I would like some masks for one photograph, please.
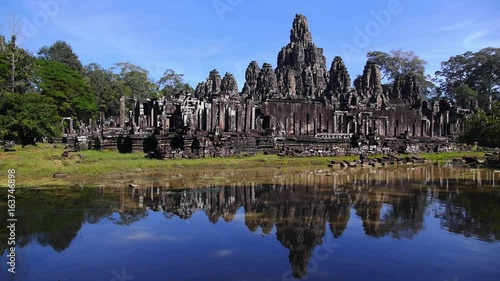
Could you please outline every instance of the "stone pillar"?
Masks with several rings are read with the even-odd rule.
[[[296,135],[297,135],[296,120],[296,113],[292,113],[292,120],[291,125],[293,133],[291,134]]]
[[[122,96],[120,99],[120,128],[124,128],[125,126],[125,96]]]
[[[385,136],[388,136],[389,134],[389,121],[387,118],[385,121]]]
[[[434,135],[434,114],[431,115],[430,126],[430,137],[432,138]]]
[[[74,134],[73,122],[73,118],[68,119],[70,120],[70,134]]]
[[[444,120],[443,116],[444,117],[442,113],[440,117],[439,130],[438,135],[440,138],[443,134],[443,126]]]
[[[217,126],[217,102],[214,100],[213,100],[211,105],[211,109],[210,128],[209,130],[212,131],[214,131],[216,126]]]
[[[135,120],[135,116],[134,111],[130,111],[129,113],[130,115],[130,120],[132,120],[132,127],[136,128],[135,127],[137,126]]]
[[[253,105],[251,108],[251,130],[255,130],[256,129],[255,126],[256,128],[255,124],[256,118],[255,114],[256,116],[255,108]]]
[[[337,125],[338,127],[337,122],[337,115],[334,111],[333,118],[333,133],[337,133],[337,127],[338,129]]]
[[[221,102],[219,105],[219,123],[218,125],[221,131],[221,132],[226,131],[225,116],[226,118],[226,108],[225,104]]]
[[[339,133],[345,133],[344,126],[344,115],[340,115],[340,125],[339,129],[340,127]]]

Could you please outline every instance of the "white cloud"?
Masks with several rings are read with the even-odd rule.
[[[236,249],[220,249],[215,252],[215,256],[218,257],[226,257],[231,256],[235,253]]]
[[[180,239],[179,238],[171,236],[158,236],[146,231],[141,231],[130,234],[124,237],[125,240],[134,241],[177,241]]]

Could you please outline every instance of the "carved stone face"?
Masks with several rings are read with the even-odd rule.
[[[383,101],[384,103],[382,95],[378,95],[377,98],[377,108],[382,108],[383,106]]]

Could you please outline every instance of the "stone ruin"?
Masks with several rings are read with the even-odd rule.
[[[254,61],[250,62],[245,74],[245,83],[241,93],[233,74],[227,73],[223,76],[216,70],[212,70],[206,80],[198,84],[194,93],[179,92],[175,97],[144,101],[122,97],[120,101],[120,116],[106,123],[102,115],[100,124],[88,138],[87,144],[90,149],[117,149],[121,152],[142,151],[155,158],[174,157],[209,157],[239,154],[249,155],[261,151],[283,155],[333,155],[359,153],[417,152],[421,150],[438,151],[444,146],[449,147],[455,136],[465,130],[465,120],[470,111],[453,105],[445,100],[427,102],[421,98],[421,87],[412,77],[396,80],[392,88],[383,86],[379,66],[368,61],[362,74],[352,82],[348,71],[341,57],[334,57],[329,70],[322,50],[313,43],[306,16],[296,14],[290,34],[290,43],[281,49],[278,56],[276,69],[269,62],[261,65]]]

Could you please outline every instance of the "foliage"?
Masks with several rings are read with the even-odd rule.
[[[369,61],[375,63],[379,65],[384,75],[382,79],[386,78],[390,81],[394,81],[398,77],[405,77],[412,74],[424,75],[425,71],[425,66],[427,62],[422,59],[416,55],[411,51],[406,52],[400,49],[396,50],[391,50],[389,54],[384,52],[377,51],[369,52],[367,55]]]
[[[172,97],[176,94],[182,91],[193,93],[194,89],[187,83],[183,82],[184,74],[177,74],[173,69],[167,69],[163,75],[158,82],[158,85],[164,97]]]
[[[489,113],[481,109],[479,110],[471,116],[468,117],[467,124],[467,129],[461,137],[461,141],[469,144],[478,143],[478,145],[488,147],[500,147],[500,102],[496,102],[492,107],[492,109]]]
[[[65,250],[77,236],[82,224],[87,223],[94,224],[113,214],[119,207],[119,198],[117,193],[107,192],[104,194],[100,194],[91,189],[69,189],[66,187],[63,189],[54,188],[43,190],[22,190],[16,191],[16,208],[23,211],[16,214],[18,216],[17,231],[18,246],[21,248],[36,242],[45,247],[49,246],[58,252]],[[0,236],[7,236],[7,212],[0,212]],[[8,196],[8,192],[0,193],[0,200],[7,202]],[[0,243],[0,256],[6,249],[7,243]]]
[[[477,92],[472,89],[468,86],[460,85],[462,86],[458,86],[455,90],[456,93],[455,100],[457,104],[458,105],[464,108],[474,108],[476,107],[478,95]]]
[[[61,131],[60,124],[60,119],[57,113],[57,108],[53,103],[52,99],[36,93],[31,93],[22,95],[9,93],[5,93],[0,99],[0,138],[8,140],[19,141],[24,145],[30,144],[34,144],[34,139],[45,137],[55,137],[59,136]]]
[[[464,97],[464,86],[470,89],[465,94],[470,99],[476,98],[478,103],[473,106],[478,106],[484,110],[490,111],[494,102],[500,100],[500,48],[493,48],[489,47],[481,50],[477,53],[469,52],[449,58],[448,60],[441,63],[441,70],[436,72],[436,76],[435,80],[439,85],[439,90],[441,94],[450,98],[460,103]],[[472,94],[472,91],[477,94]]]
[[[106,116],[115,116],[119,115],[119,98],[127,92],[125,85],[119,78],[119,77],[110,70],[103,69],[98,63],[92,63],[84,67],[85,81],[89,84],[97,100],[97,104],[99,112],[104,112]]]
[[[50,46],[44,46],[39,50],[38,55],[40,59],[57,61],[66,65],[75,71],[82,72],[83,68],[82,64],[70,45],[63,41],[59,40],[49,47]]]
[[[35,60],[29,52],[19,47],[16,42],[16,36],[14,34],[7,43],[4,37],[0,35],[0,94],[6,92],[24,94],[33,90],[33,84],[36,67]]]
[[[90,87],[85,81],[80,73],[57,61],[43,60],[38,60],[40,81],[37,86],[41,93],[46,96],[52,98],[57,106],[60,116],[65,117],[75,117],[79,120],[87,121],[92,118],[95,118],[97,113],[97,103]]]
[[[126,95],[140,100],[144,100],[158,97],[159,93],[157,84],[152,81],[149,77],[149,72],[146,70],[138,66],[131,63],[125,62],[120,63],[116,63],[114,67],[110,70],[116,71],[119,78],[123,84]]]
[[[393,83],[398,79],[404,79],[411,77],[420,85],[423,91],[422,93],[424,96],[428,96],[433,92],[434,86],[429,76],[425,75],[425,66],[427,62],[419,57],[412,51],[403,51],[401,48],[396,50],[392,50],[388,53],[378,51],[368,52],[367,57],[369,62],[372,62],[378,64],[383,74],[382,80],[387,79],[388,83]]]

